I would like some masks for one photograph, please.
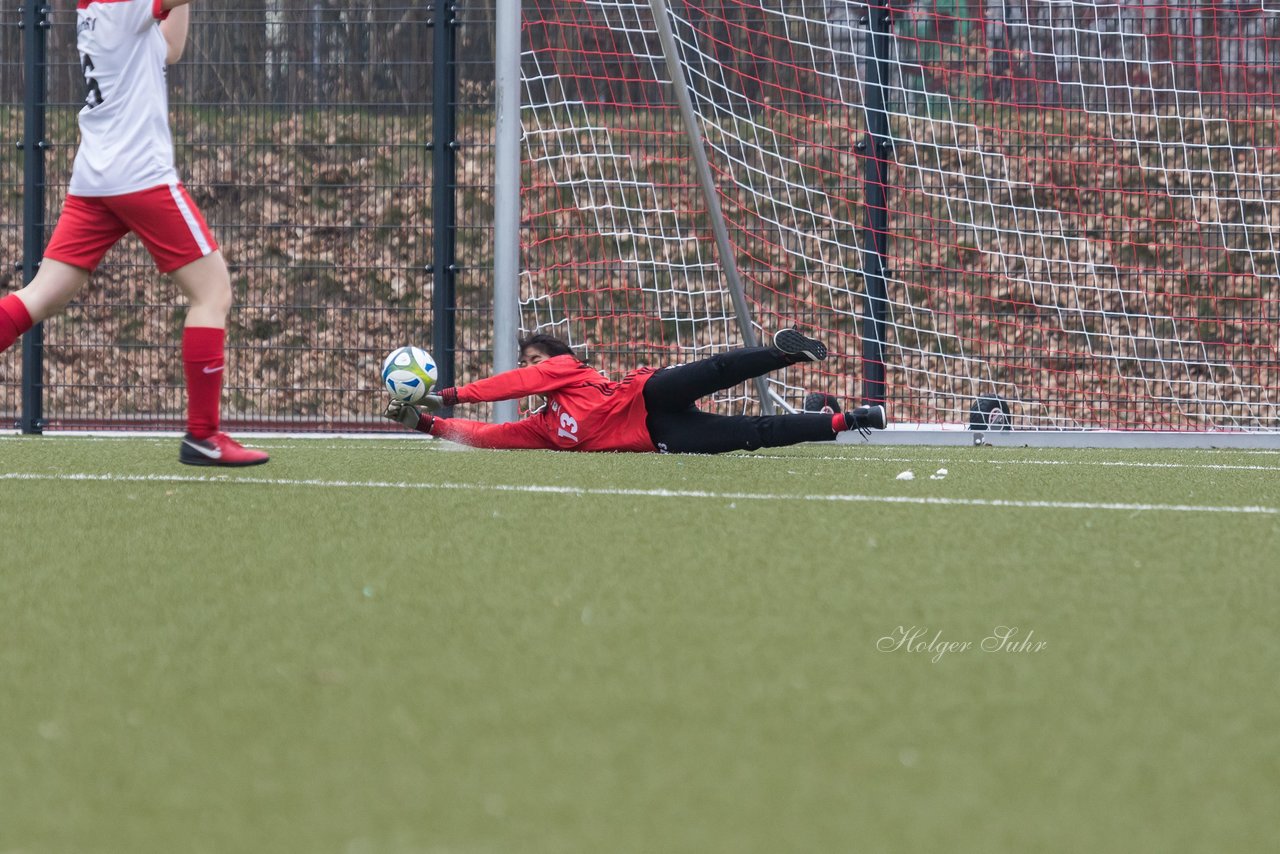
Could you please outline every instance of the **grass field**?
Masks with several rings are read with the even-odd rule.
[[[464,451],[426,440],[259,439],[273,463],[229,474],[178,466],[176,440],[0,437],[0,853],[433,852],[1273,852],[1275,796],[1280,787],[1280,705],[1275,702],[1280,601],[1280,453],[819,446],[716,458]]]

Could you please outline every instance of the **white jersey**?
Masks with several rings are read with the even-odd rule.
[[[86,104],[79,114],[81,136],[68,192],[82,196],[113,196],[178,182],[169,123],[166,78],[167,45],[158,23],[166,14],[161,8],[161,0],[78,0],[77,43],[86,84]]]

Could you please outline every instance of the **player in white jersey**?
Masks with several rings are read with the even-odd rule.
[[[242,466],[266,463],[268,454],[245,448],[219,430],[226,319],[232,303],[230,277],[222,255],[201,214],[176,175],[168,117],[166,66],[179,60],[186,43],[190,0],[77,0],[77,43],[86,84],[86,101],[79,115],[81,138],[64,207],[35,277],[25,288],[0,300],[0,353],[36,323],[61,312],[85,284],[110,247],[131,230],[139,236],[162,272],[171,275],[190,302],[183,333],[182,354],[188,394],[187,431],[181,443],[179,461],[194,465]]]

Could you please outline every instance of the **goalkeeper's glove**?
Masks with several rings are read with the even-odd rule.
[[[424,397],[421,402],[424,407],[432,412],[437,412],[445,408],[454,406],[458,404],[458,389],[455,387],[447,387],[439,390],[438,394],[429,394]]]
[[[398,400],[392,400],[385,409],[383,417],[401,424],[408,429],[428,432],[434,419],[431,415],[423,416],[416,407],[404,401]]]

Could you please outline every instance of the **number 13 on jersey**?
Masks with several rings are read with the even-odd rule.
[[[578,441],[578,422],[567,412],[562,412],[559,419],[559,425],[558,435],[563,438],[575,443]]]

